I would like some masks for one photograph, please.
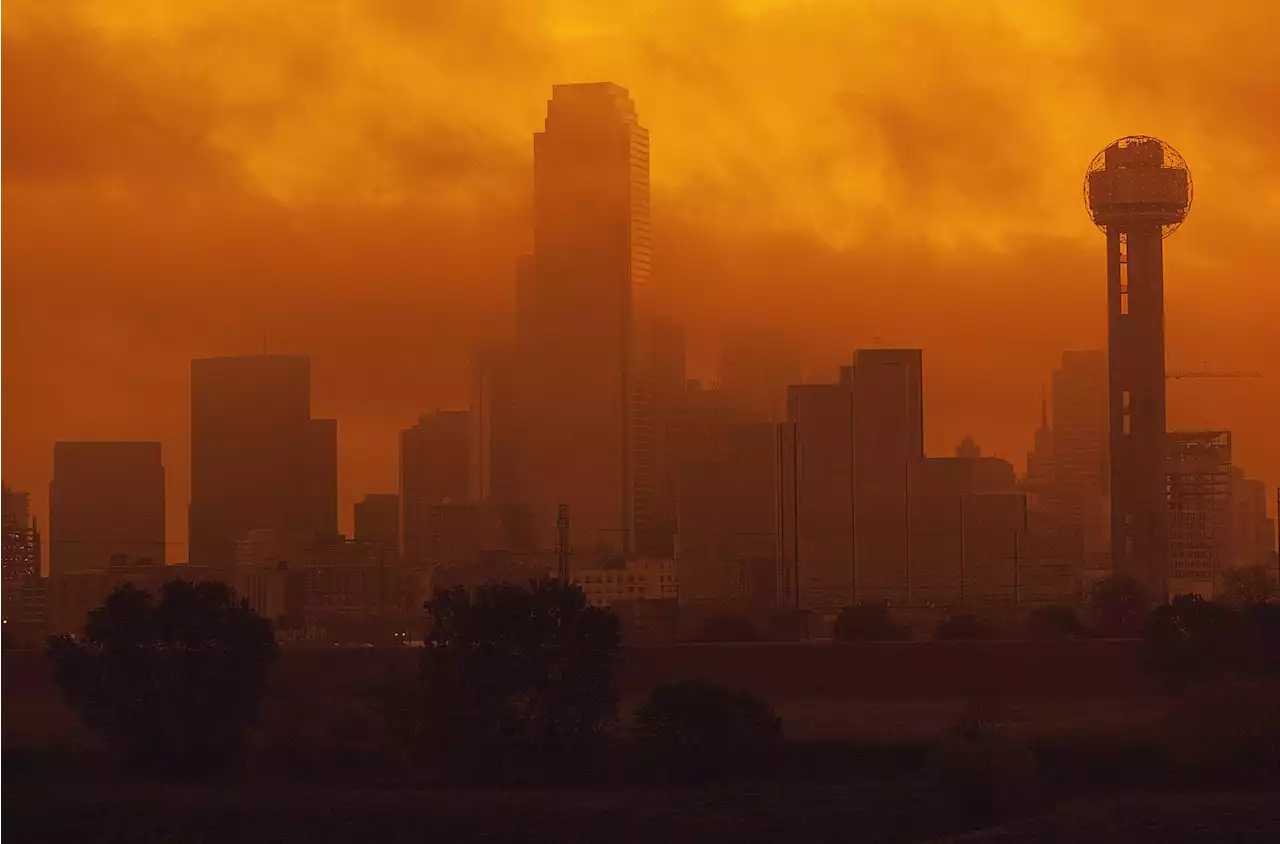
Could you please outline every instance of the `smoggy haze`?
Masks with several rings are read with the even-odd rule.
[[[396,431],[435,406],[465,406],[470,343],[506,331],[513,305],[514,258],[531,246],[532,142],[554,82],[609,80],[628,87],[653,141],[654,286],[662,308],[688,323],[695,374],[713,375],[716,338],[733,327],[774,324],[803,340],[812,375],[828,379],[856,347],[883,344],[924,348],[926,448],[947,455],[964,434],[1020,465],[1039,418],[1040,390],[1063,349],[1105,347],[1104,244],[1081,205],[1081,175],[1092,156],[1113,138],[1138,132],[1168,139],[1188,160],[1196,185],[1189,221],[1165,246],[1168,367],[1261,370],[1266,379],[1170,383],[1169,427],[1230,427],[1238,465],[1273,484],[1280,475],[1280,290],[1280,156],[1280,60],[1274,48],[1280,9],[1241,2],[1030,2],[636,3],[629,14],[593,2],[339,3],[7,2],[3,30],[4,209],[3,454],[5,483],[31,491],[43,519],[54,439],[162,439],[168,479],[170,538],[186,537],[189,359],[262,350],[312,354],[315,415],[339,417],[341,515],[362,492],[396,489]],[[1146,41],[1120,43],[1118,17],[1144,18]]]

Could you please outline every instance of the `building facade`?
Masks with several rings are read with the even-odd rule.
[[[1167,507],[1170,573],[1167,587],[1169,595],[1197,594],[1211,599],[1216,593],[1222,571],[1232,565],[1232,456],[1230,431],[1184,431],[1169,433],[1167,439]]]
[[[415,426],[401,432],[399,453],[400,549],[408,565],[422,565],[428,562],[433,507],[443,504],[465,504],[469,502],[471,485],[470,454],[471,417],[469,411],[438,411],[422,416]]]
[[[727,424],[720,440],[708,443],[707,451],[698,458],[686,460],[680,467],[677,549],[681,604],[728,609],[773,609],[778,607],[780,570],[779,490],[780,451],[777,425],[769,422]]]
[[[854,444],[853,391],[847,378],[840,383],[793,385],[787,389],[787,421],[780,426],[780,507],[783,604],[788,608],[833,613],[855,601],[854,470]]]
[[[861,349],[856,352],[852,374],[854,431],[854,516],[856,591],[858,601],[886,601],[899,606],[916,603],[910,569],[910,502],[923,456],[923,387],[922,352],[917,349]]]
[[[131,565],[163,565],[165,561],[165,474],[159,442],[130,441],[120,442],[55,442],[53,479],[50,484],[49,523],[50,576],[55,577],[77,571],[100,569],[121,558]]]
[[[262,355],[195,359],[191,368],[191,443],[190,558],[193,565],[228,566],[234,560],[236,543],[251,530],[264,529],[302,532],[311,535],[336,535],[336,421],[310,419],[310,359],[304,355]]]
[[[1053,486],[1048,495],[1061,527],[1061,546],[1070,550],[1082,569],[1103,570],[1110,568],[1110,485],[1108,383],[1107,354],[1102,351],[1064,351],[1060,367],[1052,375]]]
[[[579,552],[629,551],[658,518],[651,363],[649,137],[626,90],[610,83],[554,85],[543,131],[534,135],[534,247],[532,277],[519,311],[525,436],[523,486],[542,548],[554,547],[557,506],[567,504],[572,515],[572,547]]]

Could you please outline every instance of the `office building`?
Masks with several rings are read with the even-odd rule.
[[[1271,566],[1272,550],[1275,546],[1274,521],[1267,516],[1265,482],[1248,478],[1242,469],[1232,467],[1231,471],[1232,523],[1231,557],[1230,564],[1236,567]]]
[[[780,499],[782,580],[783,604],[788,608],[833,613],[855,601],[854,468],[854,397],[847,367],[841,383],[793,385],[787,389],[787,421],[780,426],[781,488]]]
[[[400,507],[398,493],[369,493],[354,505],[354,538],[357,543],[394,550],[398,550],[400,531],[399,527]]]
[[[165,565],[165,477],[160,442],[63,442],[54,443],[54,475],[50,485],[50,575],[55,578],[83,570],[94,570],[112,565],[161,566]]]
[[[672,557],[675,552],[674,542],[677,525],[679,456],[677,445],[671,442],[674,418],[685,406],[688,383],[686,375],[686,338],[683,324],[670,319],[655,318],[653,322],[653,404],[654,457],[657,470],[656,499],[656,513],[651,530],[636,539],[639,553],[657,557]]]
[[[6,588],[27,578],[39,576],[41,567],[40,552],[40,537],[33,518],[30,513],[30,498],[27,492],[14,491],[4,485],[2,494],[3,500],[3,583]]]
[[[520,468],[520,436],[522,420],[517,389],[516,345],[510,343],[494,342],[482,346],[473,353],[472,364],[469,447],[470,451],[469,466],[471,474],[469,498],[475,501],[512,504],[523,500],[519,486]]]
[[[430,507],[427,514],[425,560],[428,564],[473,566],[494,555],[522,555],[534,552],[527,507],[519,504],[501,504],[492,502],[450,503],[445,502]]]
[[[1051,496],[1061,527],[1061,545],[1075,551],[1072,555],[1083,569],[1102,570],[1110,567],[1110,527],[1109,504],[1110,487],[1107,354],[1101,351],[1064,351],[1060,368],[1052,375],[1053,453],[1054,482]]]
[[[337,458],[338,423],[337,419],[311,419],[308,426],[309,448],[307,468],[308,477],[306,490],[310,499],[309,524],[311,533],[318,538],[332,539],[338,536],[338,481]]]
[[[1205,598],[1214,598],[1222,571],[1231,565],[1233,519],[1231,434],[1227,431],[1182,431],[1167,434],[1167,508],[1170,573],[1167,585],[1168,595],[1197,594]],[[1161,594],[1167,584],[1161,584]]]
[[[423,565],[429,561],[428,545],[430,541],[432,508],[442,504],[468,504],[471,485],[470,456],[471,417],[469,411],[437,411],[422,416],[416,425],[400,433],[399,465],[401,552],[407,565]]]
[[[910,566],[910,504],[915,478],[923,458],[923,396],[922,353],[919,349],[861,349],[856,351],[852,373],[854,433],[854,484],[855,590],[858,601],[887,601],[898,606],[915,604]]]
[[[911,494],[911,555],[912,599],[914,604],[942,606],[971,603],[979,596],[977,571],[966,564],[965,550],[968,546],[976,553],[987,547],[979,540],[966,547],[966,523],[973,529],[986,529],[985,511],[969,514],[967,505],[976,496],[997,496],[1013,494],[1016,484],[1012,465],[1000,458],[978,457],[926,458],[921,462]]]
[[[322,535],[336,535],[336,421],[310,419],[310,359],[304,355],[263,355],[195,359],[191,368],[191,446],[190,559],[193,565],[228,566],[234,558],[235,546],[250,530],[267,529]]]
[[[963,508],[963,567],[964,603],[984,605],[1017,604],[1022,602],[1022,579],[1026,569],[1027,527],[1026,495],[1016,492],[973,493],[965,497]]]
[[[735,610],[771,610],[779,604],[779,509],[780,459],[778,426],[769,422],[728,424],[699,456],[684,460],[680,466],[677,547],[681,604]]]
[[[611,83],[554,85],[543,131],[534,135],[534,246],[532,279],[520,305],[519,341],[526,347],[521,384],[526,444],[524,488],[541,547],[554,547],[557,507],[569,506],[572,546],[577,552],[630,551],[657,518],[652,397],[650,273],[649,139],[626,90]]]

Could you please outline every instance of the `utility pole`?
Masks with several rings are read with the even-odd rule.
[[[563,584],[567,584],[569,580],[569,509],[567,504],[559,504],[557,511],[557,556],[558,576]]]

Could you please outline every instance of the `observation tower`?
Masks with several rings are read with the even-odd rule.
[[[1134,576],[1157,601],[1165,598],[1169,556],[1166,478],[1166,418],[1162,242],[1186,220],[1194,190],[1187,163],[1170,145],[1153,137],[1129,136],[1111,143],[1091,161],[1084,183],[1085,204],[1094,223],[1106,234],[1112,566],[1115,570]]]

